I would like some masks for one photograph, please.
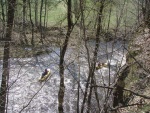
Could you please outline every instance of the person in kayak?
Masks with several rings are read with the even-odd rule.
[[[45,71],[43,72],[41,77],[40,80],[44,80],[50,75],[51,71],[50,69],[45,69]]]
[[[96,67],[96,70],[100,69],[104,67],[107,67],[108,66],[108,62],[105,63],[101,62],[103,63],[99,62]]]

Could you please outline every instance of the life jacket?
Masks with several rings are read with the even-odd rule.
[[[41,80],[41,82],[46,80],[50,75],[51,73],[50,69],[44,72],[39,80],[40,82]]]
[[[42,73],[42,77],[49,75],[51,71],[49,70],[51,69],[45,69],[45,71],[46,72]]]

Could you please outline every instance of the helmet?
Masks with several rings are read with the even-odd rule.
[[[49,68],[45,70],[49,71],[47,72],[50,72],[50,69]]]

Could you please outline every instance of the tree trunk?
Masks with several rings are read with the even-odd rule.
[[[96,34],[96,41],[94,53],[92,67],[91,65],[92,70],[91,68],[92,73],[91,71],[92,75],[91,76],[91,84],[95,85],[97,85],[93,83],[95,83],[94,78],[95,65],[96,65],[98,51],[100,40],[100,36],[99,38],[100,34],[100,33],[102,29],[101,25],[102,21],[102,14],[104,6],[104,0],[103,0],[99,3],[101,3],[101,5],[98,12],[98,22]],[[90,87],[90,93],[88,99],[88,107],[89,109],[91,105],[91,101],[89,100],[91,100],[92,92],[93,87]],[[87,110],[88,112],[86,113],[90,113],[89,112],[90,109]],[[95,89],[95,94],[97,91],[97,89]],[[98,103],[99,104],[99,100]],[[99,107],[99,105],[97,106]]]
[[[104,5],[104,0],[103,0],[100,2],[101,4],[100,8],[99,6],[98,17],[98,22],[96,34],[96,42],[95,47],[94,54],[91,65],[89,68],[90,68],[89,70],[89,74],[87,82],[85,91],[84,96],[84,97],[81,109],[81,113],[85,112],[84,111],[84,105],[86,101],[88,91],[87,91],[89,86],[89,82],[94,85],[95,85],[96,82],[94,80],[94,74],[95,68],[97,57],[98,50],[99,46],[100,38],[99,39],[101,28],[102,16],[101,16],[103,11]],[[90,112],[91,102],[92,91],[93,89],[94,88],[90,87],[90,90],[88,98],[88,104],[87,113],[88,113]],[[95,87],[94,91],[95,89],[95,94],[98,105],[98,109],[99,108],[99,104],[97,90]]]
[[[74,0],[73,3],[74,1],[74,9],[75,19],[77,20],[79,16],[79,5],[78,0]]]
[[[84,28],[83,29],[83,39],[86,40],[85,28],[84,15],[84,0],[80,0],[80,4],[81,18],[80,29]],[[83,100],[81,108],[81,113],[83,113],[84,109],[84,105],[86,101],[88,88],[89,86],[88,82],[90,81],[90,77],[89,75],[88,77],[86,86]],[[90,70],[90,58],[89,51],[85,40],[85,45],[87,52],[88,56],[87,54],[88,58],[88,62],[89,68]],[[89,69],[89,74],[90,76],[90,71],[91,72]]]
[[[21,32],[22,36],[21,38],[24,38],[22,39],[21,40],[24,45],[24,42],[25,40],[25,44],[29,45],[28,44],[28,41],[26,37],[26,28],[25,30],[26,26],[26,2],[27,4],[26,0],[23,0],[23,16],[22,29],[22,34]],[[23,39],[24,39],[24,40],[23,40]]]
[[[64,58],[67,48],[69,39],[72,29],[72,23],[71,8],[71,0],[68,0],[67,5],[68,9],[67,7],[67,14],[68,12],[67,16],[68,24],[68,28],[65,40],[63,44],[63,46],[61,50],[60,51],[60,61],[59,66],[60,72],[59,70],[60,78],[60,84],[58,96],[59,105],[58,108],[59,113],[64,113],[63,105],[64,99],[65,86],[64,83]]]
[[[124,93],[123,90],[125,86],[125,80],[127,76],[127,73],[129,73],[129,65],[125,65],[120,69],[119,74],[119,76],[117,81],[116,82],[115,87],[114,85],[115,89],[113,92],[113,107],[115,107],[119,105],[119,103],[123,104],[124,106],[123,93]]]
[[[123,104],[124,103],[123,98],[123,90],[125,86],[124,80],[121,78],[119,78],[115,86],[115,89],[113,93],[114,97],[113,103],[113,107],[115,107],[119,105],[119,103]]]
[[[10,47],[10,42],[7,41],[11,41],[12,30],[14,17],[15,7],[16,0],[8,0],[8,11],[7,16],[8,14],[7,21],[6,38],[5,36],[6,40],[4,47],[4,51],[3,64],[2,80],[0,92],[0,109],[1,113],[5,113],[6,99],[7,91],[7,87],[9,75],[9,57],[10,49],[9,51]]]
[[[40,13],[40,32],[41,36],[40,40],[43,45],[43,33],[42,20],[42,15],[43,5],[44,1],[42,0],[41,0]]]
[[[145,24],[150,30],[150,0],[145,0],[145,11],[144,14]]]
[[[29,11],[30,20],[32,27],[32,32],[31,45],[34,47],[35,46],[34,41],[34,24],[32,19],[32,15],[31,12],[32,13],[31,9],[31,5],[30,0],[28,2],[29,6],[29,10],[30,12]]]
[[[2,37],[3,39],[4,37],[5,31],[4,33],[5,29],[5,11],[4,6],[5,2],[2,0],[1,1],[1,12],[3,27],[2,25],[3,30]]]
[[[35,0],[35,25],[37,28],[38,24],[38,0]]]

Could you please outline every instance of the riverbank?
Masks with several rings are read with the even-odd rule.
[[[125,64],[131,64],[133,65],[129,66],[127,73],[126,71],[126,75],[125,84],[126,84],[125,88],[130,89],[134,92],[144,95],[150,96],[150,30],[146,28],[145,27],[144,31],[136,35],[132,42],[130,43],[128,52],[127,57],[127,63]],[[136,96],[133,94],[128,92],[124,92],[124,98],[128,99],[127,104],[131,105],[132,104],[133,106],[121,109],[123,110],[122,113],[129,113],[133,112],[140,113],[149,113],[150,109],[150,103],[149,99],[146,99],[140,96]],[[137,105],[137,104],[141,104],[142,105]],[[134,103],[135,105],[133,105]]]
[[[12,41],[10,43],[10,57],[13,58],[26,58],[47,53],[48,53],[52,52],[45,48],[47,48],[52,46],[61,47],[65,39],[67,31],[67,27],[63,26],[65,27],[59,28],[61,27],[53,27],[43,28],[45,29],[43,34],[39,34],[41,33],[39,31],[35,29],[33,35],[31,31],[26,31],[26,34],[27,44],[24,39],[17,30],[13,31],[12,37]],[[84,38],[82,36],[81,29],[78,28],[80,27],[75,26],[75,27],[71,34],[69,42],[68,47],[71,48],[77,47],[85,41]],[[109,42],[115,40],[115,41],[120,40],[122,40],[121,36],[119,34],[116,36],[114,36],[113,32],[106,32],[108,33],[103,32],[100,38],[101,42]],[[87,39],[86,41],[91,40],[95,40],[95,35],[96,31],[88,29],[87,31],[86,29],[86,35]],[[3,57],[3,53],[4,41],[1,41],[0,48],[0,59],[4,58]],[[41,39],[41,35],[43,35],[42,42]],[[23,44],[21,41],[22,39],[24,42]],[[32,39],[33,41],[35,43],[32,43]]]

